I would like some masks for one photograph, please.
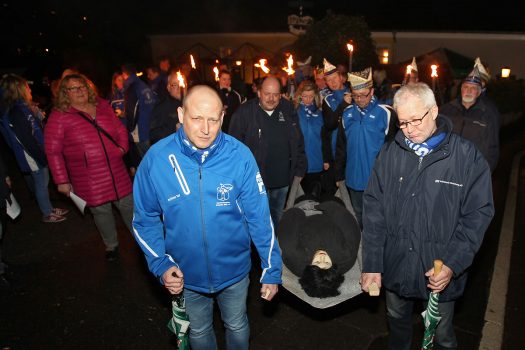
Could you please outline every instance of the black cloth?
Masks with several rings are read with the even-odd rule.
[[[272,159],[272,154],[269,153],[269,144],[273,141],[273,137],[269,132],[265,123],[265,114],[259,104],[258,98],[243,103],[237,110],[232,117],[228,133],[248,146],[254,155],[262,177],[266,184],[267,172],[267,162]],[[289,173],[290,175],[289,184],[291,184],[294,176],[303,177],[307,168],[307,163],[304,148],[304,141],[297,115],[292,103],[282,98],[274,111],[278,117],[281,112],[284,119],[282,125],[288,134],[289,156],[290,160],[289,165]]]
[[[324,123],[321,131],[322,147],[323,157],[324,163],[332,163],[334,160],[334,156],[332,148],[332,132],[337,129],[342,118],[343,113],[344,109],[350,105],[343,99],[334,112],[324,99],[322,105],[323,119]]]
[[[176,126],[179,121],[177,109],[182,106],[181,101],[170,96],[169,96],[154,107],[150,120],[150,130],[149,135],[151,144],[155,143],[161,139],[168,136],[176,131]]]
[[[328,200],[317,205],[316,209],[322,213],[306,216],[305,211],[297,207],[285,211],[277,229],[277,235],[281,249],[283,261],[287,268],[297,276],[301,276],[306,266],[311,264],[314,254],[318,250],[326,250],[333,263],[337,265],[338,272],[342,274],[351,269],[356,261],[361,235],[359,227],[355,218],[342,204],[333,200]]]
[[[9,196],[10,190],[6,182],[7,173],[7,169],[3,160],[1,156],[0,157],[0,210],[5,211],[6,203],[6,198]]]
[[[472,263],[494,214],[494,208],[490,168],[480,151],[470,142],[453,133],[451,122],[440,114],[437,119],[438,129],[446,131],[446,137],[432,152],[421,158],[407,146],[402,131],[398,132],[395,141],[386,143],[378,156],[363,197],[363,272],[382,273],[382,285],[399,296],[427,299],[429,292],[425,272],[432,268],[434,259],[441,259],[453,272],[453,277],[445,290],[440,293],[440,302],[455,300],[463,294],[467,278],[467,269]]]
[[[489,107],[484,98],[478,98],[475,104],[466,109],[461,102],[461,96],[459,98],[441,106],[439,109],[440,113],[445,115],[450,118],[453,124],[453,131],[468,140],[472,141],[485,157],[489,164],[491,171],[495,170],[499,157],[499,133],[500,129],[499,114],[493,107]]]
[[[231,89],[222,88],[224,89],[218,89],[218,92],[223,104],[225,110],[225,114],[223,119],[223,123],[221,127],[223,132],[228,132],[231,118],[234,113],[241,104],[242,102],[242,98],[240,94],[236,91]]]
[[[281,112],[275,112],[269,115],[261,109],[257,113],[261,113],[265,123],[265,128],[272,137],[270,142],[268,144],[268,151],[266,161],[266,169],[264,181],[266,188],[281,188],[289,185],[290,171],[290,149],[288,141],[288,131],[280,125],[285,122]]]

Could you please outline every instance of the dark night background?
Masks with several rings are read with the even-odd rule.
[[[402,0],[398,1],[297,1],[275,0],[256,1],[238,0],[149,1],[139,0],[115,1],[10,1],[0,1],[0,42],[1,47],[0,72],[15,71],[28,77],[46,75],[51,79],[58,77],[64,68],[71,65],[87,67],[96,83],[109,78],[112,72],[125,62],[145,64],[151,61],[148,34],[176,34],[206,32],[287,32],[287,15],[299,13],[299,5],[303,4],[303,15],[309,15],[318,20],[324,17],[327,11],[354,16],[363,16],[371,31],[391,30],[428,31],[463,31],[516,32],[525,31],[525,23],[520,13],[513,8],[510,1],[488,2],[463,1],[459,0],[425,1]]]

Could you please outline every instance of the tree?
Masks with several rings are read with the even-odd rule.
[[[351,41],[354,47],[352,65],[352,71],[358,71],[370,66],[375,66],[379,64],[374,41],[373,42],[369,28],[363,17],[359,17],[342,15],[338,15],[328,12],[326,16],[321,20],[313,24],[307,29],[306,33],[298,38],[294,45],[299,57],[306,58],[311,55],[312,57],[312,65],[318,65],[322,67],[323,58],[325,58],[333,64],[348,63],[349,59],[349,55],[346,44]]]

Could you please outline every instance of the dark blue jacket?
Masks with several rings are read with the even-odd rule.
[[[141,142],[149,140],[150,119],[152,111],[157,101],[157,97],[147,85],[135,75],[130,75],[124,84],[125,94],[125,107],[124,111],[126,120],[127,128],[130,134],[138,124],[139,141]]]
[[[440,293],[440,301],[454,300],[462,295],[467,279],[467,272],[481,244],[486,230],[494,214],[494,209],[490,169],[485,159],[472,143],[451,132],[451,122],[441,115],[437,118],[439,130],[447,132],[445,140],[426,156],[420,158],[406,145],[402,131],[397,132],[395,141],[385,144],[378,157],[363,197],[363,272],[382,273],[382,285],[400,296],[427,299],[429,294],[425,272],[432,268],[434,259],[441,259],[453,272],[453,277],[444,291]]]
[[[323,158],[322,151],[321,132],[323,125],[323,116],[322,112],[315,104],[307,106],[300,104],[297,112],[299,117],[301,130],[304,138],[305,150],[308,166],[307,173],[315,173],[323,171]]]

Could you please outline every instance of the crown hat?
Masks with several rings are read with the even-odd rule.
[[[327,76],[334,73],[338,72],[337,67],[332,64],[324,58],[323,60],[324,70],[324,75]]]
[[[481,88],[482,84],[482,81],[480,72],[478,68],[478,67],[475,66],[474,68],[464,80],[464,82],[469,83],[475,84],[480,86]]]
[[[413,57],[412,62],[410,65],[412,67],[411,70],[417,73],[418,73],[418,69],[416,61],[416,59],[417,58]]]
[[[304,62],[298,61],[297,62],[297,66],[301,67],[303,66],[310,65],[312,58],[312,56],[309,56]]]
[[[481,79],[487,82],[491,79],[491,77],[488,71],[485,67],[481,62],[480,57],[477,57],[475,60],[474,67],[476,67],[478,69]]]
[[[359,90],[363,89],[370,88],[373,86],[372,71],[372,69],[373,68],[369,67],[364,70],[359,72],[356,72],[348,73],[348,79],[350,82],[353,91],[354,90]]]

